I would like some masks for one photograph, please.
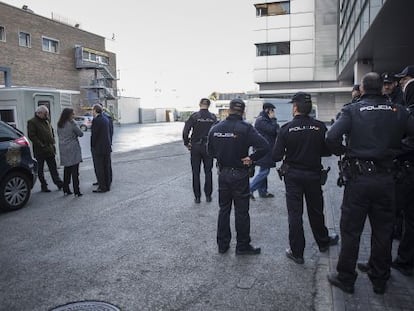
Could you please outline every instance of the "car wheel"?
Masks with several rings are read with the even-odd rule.
[[[80,128],[82,130],[85,132],[87,131],[87,126],[83,125],[81,125]]]
[[[0,184],[0,206],[3,210],[8,211],[16,210],[22,208],[26,204],[30,197],[31,193],[30,181],[26,175],[22,173],[18,172],[13,172],[7,175],[3,179]]]

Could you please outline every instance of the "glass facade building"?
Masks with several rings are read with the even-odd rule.
[[[338,64],[340,73],[349,61],[356,50],[361,40],[365,35],[384,4],[388,0],[340,0],[339,19],[339,62]]]

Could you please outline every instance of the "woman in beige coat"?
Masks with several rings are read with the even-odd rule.
[[[60,161],[64,168],[63,191],[65,196],[72,194],[69,185],[72,178],[73,184],[73,189],[75,196],[82,196],[79,186],[79,163],[82,162],[81,149],[78,138],[84,135],[73,119],[74,117],[74,113],[72,108],[65,108],[62,112],[58,124],[57,132],[59,139]]]

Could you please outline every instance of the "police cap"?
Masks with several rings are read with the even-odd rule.
[[[383,81],[383,83],[393,83],[395,80],[395,78],[393,74],[391,73],[386,72],[382,74],[381,73],[381,77]]]
[[[233,110],[241,112],[244,112],[245,108],[245,104],[243,100],[239,98],[237,98],[230,101],[230,109]]]
[[[413,77],[414,79],[414,66],[413,65],[405,67],[403,71],[400,73],[395,75],[395,77],[399,78],[403,78],[407,76]]]
[[[263,104],[262,110],[263,108],[263,110],[267,109],[271,109],[271,110],[275,109],[275,107],[272,103],[266,102],[264,103]]]
[[[310,94],[305,92],[296,92],[298,93],[294,94],[290,102],[292,103],[294,102],[299,103],[303,103],[312,102]]]

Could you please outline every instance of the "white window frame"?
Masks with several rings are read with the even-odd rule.
[[[2,42],[6,42],[6,28],[4,26],[0,25],[0,29],[2,29],[2,31],[0,33],[3,35],[0,35],[0,41]]]
[[[41,40],[42,47],[42,51],[58,54],[60,50],[60,44],[59,40],[52,38],[44,36],[42,36]],[[44,40],[48,40],[48,49],[45,49],[43,44]],[[56,43],[56,51],[52,51],[54,50],[50,47],[52,47],[52,43]]]
[[[27,32],[21,31],[19,31],[18,34],[18,38],[19,46],[31,48],[31,34]],[[20,36],[21,34],[25,34],[26,36],[26,43],[28,43],[29,44],[26,44],[22,45],[21,43]],[[27,38],[28,38],[28,42],[27,42]]]

